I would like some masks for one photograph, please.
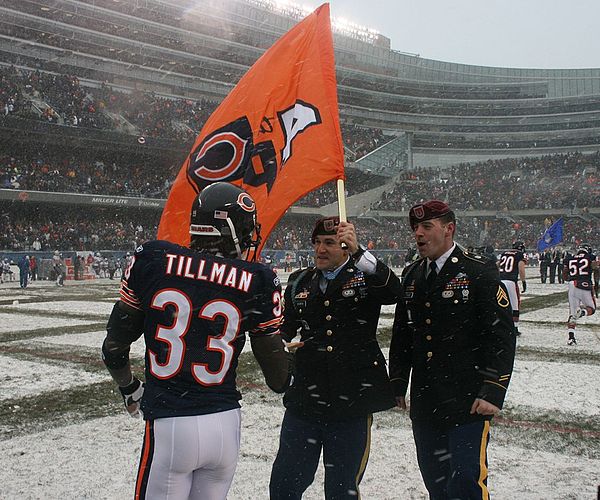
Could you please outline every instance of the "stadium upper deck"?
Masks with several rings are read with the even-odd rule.
[[[218,100],[225,96],[253,62],[278,38],[296,22],[294,18],[277,12],[265,1],[225,0],[217,3],[206,0],[147,0],[141,1],[97,0],[82,1],[74,0],[0,0],[0,61],[74,74],[88,79],[195,98],[206,97]],[[600,69],[558,70],[514,69],[464,65],[425,59],[393,51],[384,46],[385,37],[370,42],[354,37],[335,35],[339,95],[342,113],[347,120],[360,125],[380,127],[392,132],[411,131],[414,150],[461,149],[494,149],[575,146],[594,146],[600,143]]]

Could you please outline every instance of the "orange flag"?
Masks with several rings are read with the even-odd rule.
[[[196,140],[173,185],[161,217],[158,238],[187,246],[189,242],[189,217],[194,197],[208,184],[218,181],[227,181],[242,187],[249,192],[256,202],[263,242],[289,207],[304,195],[331,180],[344,178],[344,154],[339,123],[333,44],[328,4],[323,4],[283,36],[259,58],[209,118]]]

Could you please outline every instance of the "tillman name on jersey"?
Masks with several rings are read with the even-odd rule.
[[[195,259],[189,256],[172,254],[167,253],[166,274],[178,276],[196,280],[207,281],[234,288],[244,292],[248,292],[253,278],[253,273],[249,272],[226,263],[212,262],[207,267],[205,259]]]

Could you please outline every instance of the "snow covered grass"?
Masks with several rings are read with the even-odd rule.
[[[69,334],[28,340],[27,343],[37,342],[58,345],[62,345],[76,347],[85,347],[99,351],[101,345],[106,335],[106,330],[95,331],[77,334]],[[134,358],[143,359],[145,351],[145,344],[142,338],[131,345],[130,358]]]
[[[9,356],[0,355],[0,384],[2,388],[0,395],[0,400],[19,398],[34,395],[38,395],[45,392],[68,389],[77,386],[83,386],[110,379],[109,374],[89,373],[76,368],[68,368],[64,366],[55,366],[42,362],[34,362],[16,359]]]
[[[12,314],[4,312],[0,312],[0,333],[14,333],[21,331],[41,330],[45,329],[49,326],[47,322],[42,319],[38,316],[33,316],[29,314],[21,313]],[[53,318],[51,320],[51,326],[55,328],[57,327],[91,324],[94,321],[86,320],[82,320],[63,318]],[[0,311],[5,311],[8,309],[0,309]]]
[[[48,312],[58,312],[74,314],[99,316],[103,318],[107,317],[112,310],[116,297],[110,302],[98,302],[90,303],[90,301],[70,300],[63,300],[51,302],[25,302],[10,306],[4,309],[13,310],[45,313]]]
[[[117,295],[118,283],[100,279],[93,283],[68,283],[63,289],[40,281],[24,291],[11,284],[0,287],[0,446],[0,499],[64,498],[131,499],[144,425],[124,415],[119,398],[98,357],[104,333],[100,323],[105,323]],[[514,375],[502,416],[493,426],[490,448],[490,485],[493,499],[595,499],[600,472],[600,314],[582,320],[577,330],[579,346],[566,347],[566,287],[562,285],[541,285],[530,277],[524,307]],[[240,361],[239,380],[244,395],[242,445],[239,464],[229,499],[267,499],[270,468],[276,452],[283,409],[279,397],[258,386],[261,377],[250,353],[244,353]],[[421,499],[426,497],[417,466],[409,420],[404,412],[393,410],[375,415],[370,462],[360,489],[364,499]],[[394,306],[385,306],[380,324],[383,345],[387,348]],[[322,498],[322,467],[305,497],[309,500]],[[131,351],[136,371],[141,372],[144,341],[136,342]]]

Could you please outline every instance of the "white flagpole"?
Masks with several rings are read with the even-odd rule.
[[[345,223],[347,220],[346,206],[345,189],[345,184],[343,179],[338,179],[337,182],[338,209],[340,221]],[[344,243],[342,243],[341,246],[343,249],[347,249],[347,245]]]
[[[347,221],[346,207],[345,190],[345,185],[343,179],[337,179],[337,186],[338,206],[340,221],[345,222]]]

